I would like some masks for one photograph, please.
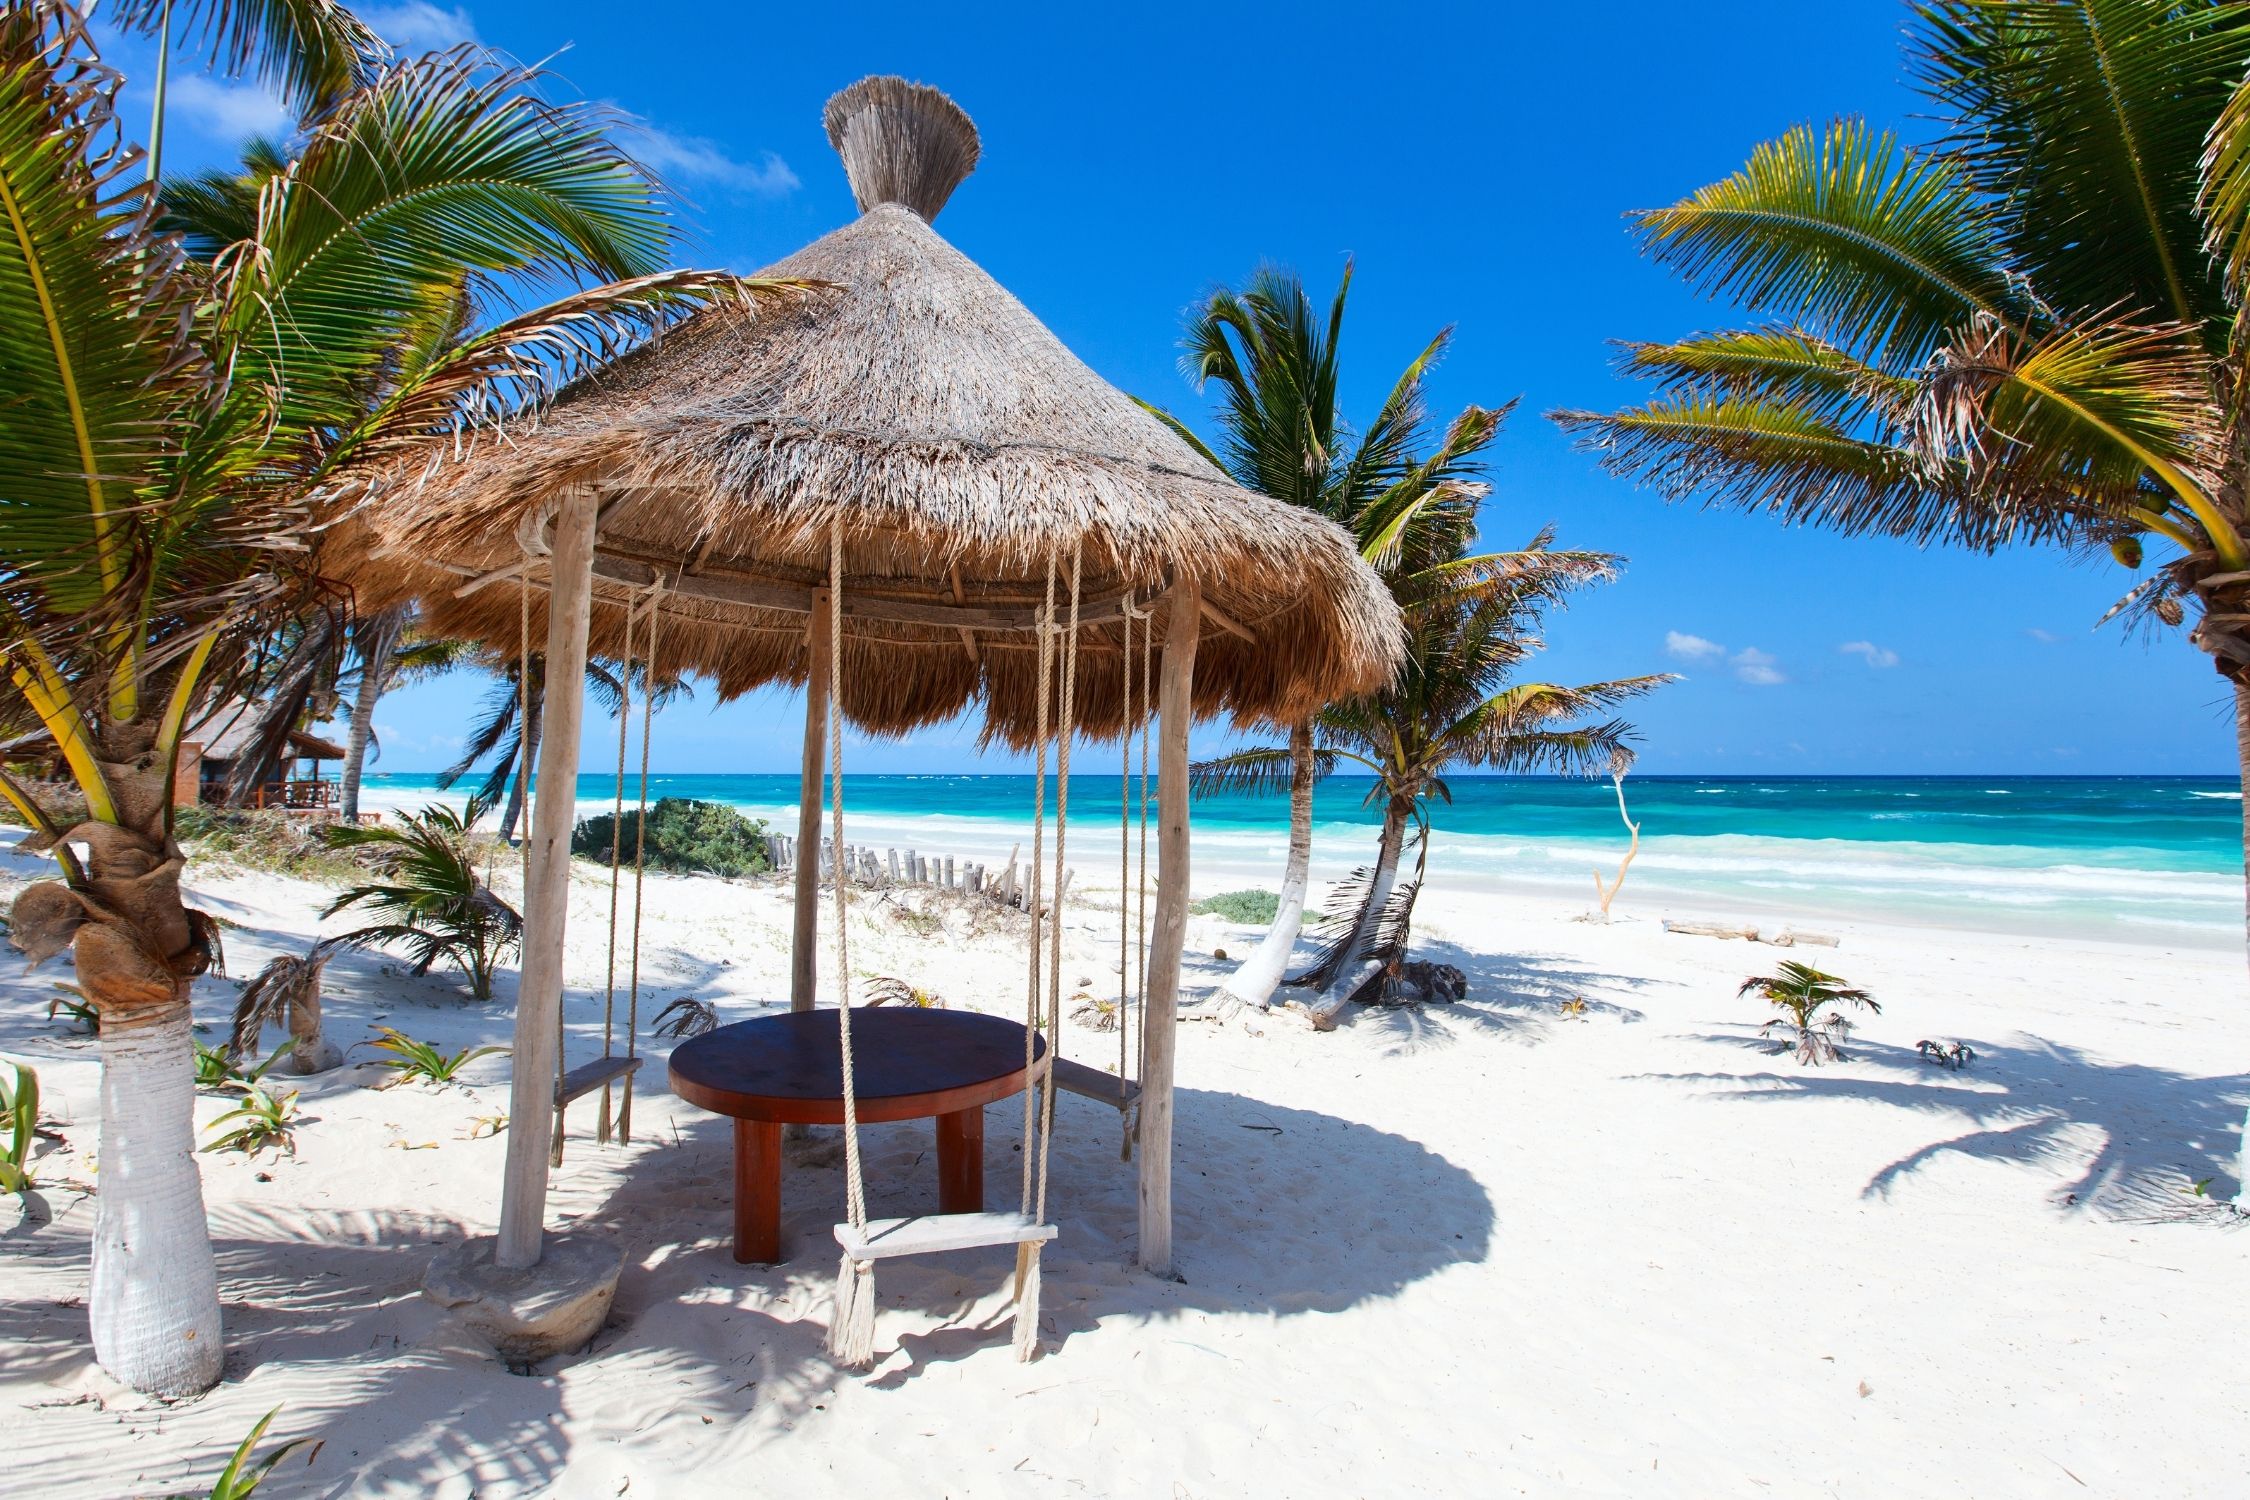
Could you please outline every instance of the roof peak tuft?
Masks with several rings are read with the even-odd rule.
[[[869,76],[832,96],[824,108],[824,122],[830,142],[841,156],[856,200],[863,214],[884,203],[899,203],[931,222],[959,184],[976,168],[981,150],[978,132],[966,113],[942,91],[895,76]]]

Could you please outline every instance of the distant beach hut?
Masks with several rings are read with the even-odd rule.
[[[1282,724],[1387,680],[1401,648],[1396,607],[1343,532],[1306,512],[1239,488],[1079,360],[1013,296],[934,231],[930,222],[978,161],[979,139],[967,115],[936,89],[872,77],[831,98],[825,117],[862,215],[763,273],[824,284],[775,310],[709,309],[561,393],[536,423],[472,435],[430,465],[393,475],[353,518],[348,573],[367,607],[418,600],[432,630],[514,650],[523,630],[546,650],[548,694],[529,861],[525,943],[499,1265],[524,1268],[539,1261],[556,1070],[565,886],[587,653],[624,654],[629,629],[660,629],[664,672],[707,673],[725,698],[779,682],[808,688],[800,847],[817,850],[831,651],[840,652],[840,712],[862,730],[899,736],[976,708],[992,740],[1028,747],[1040,727],[1039,620],[1052,569],[1080,568],[1074,722],[1084,735],[1118,737],[1146,710],[1126,701],[1127,632],[1159,654],[1160,856],[1148,973],[1140,1129],[1140,1262],[1170,1272],[1172,1036],[1188,890],[1187,734],[1191,718],[1218,714]],[[799,857],[791,1001],[812,1006],[817,859]],[[831,634],[831,548],[841,540],[841,633]]]

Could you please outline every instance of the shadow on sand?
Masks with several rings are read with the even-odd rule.
[[[758,1449],[854,1377],[838,1374],[823,1352],[843,1191],[834,1151],[815,1139],[785,1177],[784,1266],[738,1266],[731,1257],[731,1134],[726,1120],[695,1116],[617,1151],[579,1143],[552,1196],[550,1222],[625,1244],[628,1264],[610,1323],[585,1352],[552,1361],[533,1377],[512,1376],[452,1331],[417,1291],[432,1250],[468,1232],[448,1216],[225,1207],[213,1216],[230,1345],[228,1382],[249,1384],[244,1400],[104,1413],[95,1402],[26,1426],[15,1447],[13,1470],[42,1490],[65,1484],[100,1493],[166,1493],[209,1478],[257,1413],[281,1403],[271,1438],[321,1434],[349,1410],[354,1447],[332,1440],[313,1469],[276,1472],[271,1493],[543,1493],[576,1459],[665,1473],[692,1441],[697,1463]],[[1177,1096],[1177,1282],[1160,1281],[1134,1268],[1135,1168],[1119,1161],[1120,1119],[1108,1109],[1067,1097],[1058,1113],[1049,1209],[1062,1234],[1044,1255],[1044,1358],[1067,1362],[1072,1340],[1120,1324],[1151,1349],[1227,1359],[1201,1315],[1331,1313],[1391,1296],[1418,1280],[1489,1253],[1494,1208],[1471,1175],[1413,1141],[1366,1125],[1217,1092],[1185,1090]],[[901,1388],[931,1366],[973,1359],[992,1363],[996,1388],[1015,1388],[1004,1295],[1013,1253],[1001,1248],[882,1265],[875,1388]],[[65,1406],[90,1389],[87,1314],[77,1299],[31,1301],[21,1280],[0,1295],[0,1375],[50,1383]],[[863,1131],[872,1215],[934,1209],[934,1149],[928,1121]],[[1006,1100],[988,1110],[987,1201],[1012,1203],[1018,1193],[1021,1113]],[[602,1454],[574,1453],[565,1413],[590,1401],[632,1405],[633,1422],[608,1421]],[[83,1267],[90,1212],[43,1230],[42,1255]],[[164,1429],[164,1444],[116,1441],[120,1420],[130,1430]]]
[[[1718,1098],[1764,1103],[1823,1098],[1861,1099],[1932,1114],[1967,1117],[1971,1128],[1929,1143],[1878,1170],[1863,1189],[1866,1197],[1884,1196],[1927,1163],[1948,1153],[2001,1162],[2046,1164],[2066,1174],[2056,1193],[2072,1207],[2138,1214],[2182,1183],[2208,1179],[2212,1197],[2231,1198],[2250,1075],[2201,1076],[2144,1065],[2103,1061],[2079,1049],[2035,1036],[2020,1035],[2006,1042],[1967,1038],[1978,1060],[1960,1073],[1925,1063],[1912,1049],[1859,1042],[1849,1043],[1850,1065],[1753,1073],[1660,1074],[1655,1078],[1708,1085]],[[1755,1046],[1747,1034],[1713,1035],[1712,1039]]]

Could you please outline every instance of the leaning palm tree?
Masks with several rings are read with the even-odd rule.
[[[1316,1019],[1328,1019],[1404,957],[1426,862],[1432,805],[1451,801],[1446,776],[1457,768],[1505,774],[1597,774],[1620,771],[1632,764],[1631,725],[1607,712],[1672,680],[1665,673],[1574,686],[1519,679],[1522,667],[1543,648],[1541,616],[1579,589],[1614,577],[1616,559],[1606,554],[1553,549],[1544,533],[1522,552],[1506,555],[1505,571],[1485,572],[1423,598],[1407,611],[1408,653],[1400,674],[1382,693],[1330,707],[1318,720],[1322,750],[1371,770],[1383,815],[1374,864],[1338,889],[1330,902],[1327,948],[1299,982],[1320,986],[1312,1007]],[[1413,879],[1400,883],[1402,856],[1410,840],[1417,854]]]
[[[1349,263],[1323,321],[1296,275],[1273,268],[1260,269],[1242,290],[1217,290],[1190,313],[1182,343],[1182,371],[1198,390],[1217,389],[1219,439],[1213,447],[1175,416],[1151,405],[1146,408],[1241,485],[1348,525],[1384,507],[1397,508],[1401,492],[1425,495],[1477,473],[1479,452],[1497,427],[1497,418],[1456,426],[1466,440],[1432,462],[1416,463],[1409,451],[1424,435],[1423,379],[1449,343],[1450,330],[1437,334],[1403,370],[1365,430],[1355,433],[1345,424],[1340,397],[1342,331],[1352,274]],[[1222,985],[1219,996],[1252,1006],[1265,1006],[1283,977],[1301,930],[1309,881],[1314,786],[1322,774],[1310,721],[1291,726],[1287,746],[1260,757],[1250,781],[1261,787],[1280,776],[1291,795],[1290,836],[1276,914],[1260,944]],[[1206,794],[1237,784],[1251,762],[1234,756],[1227,765],[1200,767],[1196,787]]]
[[[9,480],[0,509],[0,730],[37,727],[53,739],[88,812],[66,828],[4,775],[0,789],[59,862],[62,878],[29,886],[14,902],[9,935],[34,961],[73,951],[79,985],[101,1015],[103,1188],[96,1225],[90,1309],[96,1356],[114,1376],[143,1391],[180,1396],[209,1387],[223,1363],[217,1283],[193,1156],[188,987],[210,965],[215,925],[184,906],[169,793],[181,732],[198,704],[239,677],[258,637],[300,614],[318,567],[301,525],[316,497],[368,459],[396,456],[442,437],[468,406],[525,399],[690,305],[743,292],[723,275],[656,274],[669,220],[657,191],[609,139],[599,113],[540,100],[534,74],[460,54],[383,68],[333,104],[285,172],[261,193],[254,237],[206,272],[154,227],[155,205],[114,115],[120,79],[103,65],[75,7],[42,0],[0,8],[0,390],[0,470]],[[415,316],[466,267],[523,279],[630,278],[500,323],[368,405],[364,389]]]
[[[1635,220],[1646,250],[1705,292],[1730,297],[1763,320],[1750,327],[1625,348],[1624,368],[1658,382],[1655,399],[1622,411],[1557,413],[1613,470],[1675,495],[1773,512],[1787,520],[1989,551],[2015,543],[2053,543],[2141,574],[2113,611],[2203,650],[2234,691],[2238,743],[2250,787],[2250,504],[2241,478],[2250,459],[2250,319],[2250,8],[2220,0],[1935,0],[1920,7],[1911,45],[1915,77],[1945,124],[1935,142],[1917,149],[1856,121],[1796,129],[1759,148],[1741,172]],[[2250,1202],[2250,1121],[2238,1177]]]

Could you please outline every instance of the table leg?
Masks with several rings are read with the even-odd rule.
[[[935,1120],[939,1179],[939,1205],[941,1213],[975,1213],[983,1210],[984,1112],[982,1105],[937,1116]]]
[[[735,1165],[734,1204],[735,1260],[739,1263],[780,1263],[780,1206],[782,1167],[782,1125],[736,1118],[734,1125]]]

